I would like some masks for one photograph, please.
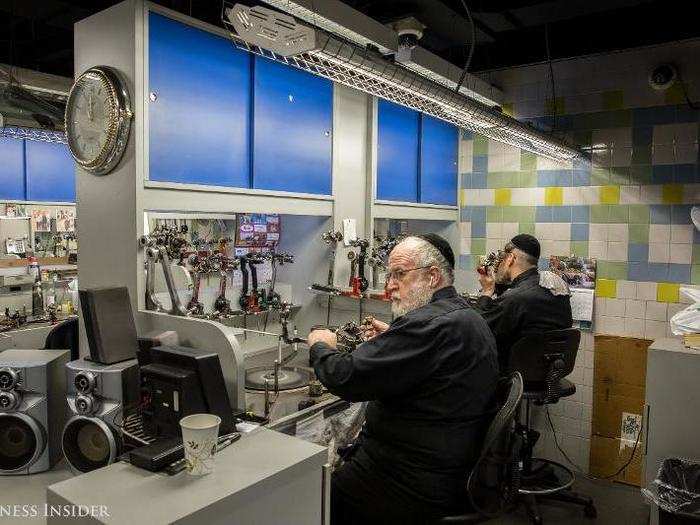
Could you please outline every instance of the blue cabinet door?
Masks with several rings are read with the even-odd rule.
[[[155,99],[149,102],[149,180],[250,188],[250,54],[234,48],[227,39],[154,13],[149,13],[149,91]]]
[[[24,151],[24,141],[19,139],[4,137],[0,137],[0,199],[11,200],[22,200],[26,199],[25,184]]]
[[[427,115],[422,115],[421,150],[420,202],[424,203],[450,205],[456,205],[457,201],[458,177],[458,129],[453,125]]]
[[[253,186],[260,189],[331,195],[333,90],[331,81],[261,57],[255,57],[254,92],[254,115]]]
[[[75,202],[75,164],[66,144],[27,140],[25,142],[26,158],[27,200],[34,201],[63,202]]]
[[[377,186],[377,199],[410,202],[418,202],[418,193],[419,113],[411,109],[380,99],[378,103]]]

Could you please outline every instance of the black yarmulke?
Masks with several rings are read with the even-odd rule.
[[[447,261],[451,268],[455,268],[455,258],[454,253],[448,242],[442,237],[433,233],[415,235],[415,237],[422,239],[429,243],[437,249]]]
[[[519,234],[512,238],[510,242],[517,248],[522,251],[533,257],[539,259],[541,251],[540,244],[538,240],[534,236],[527,234]]]

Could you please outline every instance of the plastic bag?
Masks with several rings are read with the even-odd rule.
[[[696,517],[700,517],[700,465],[680,458],[669,458],[664,460],[658,472],[657,477],[646,489],[642,489],[642,493],[647,500],[654,503],[664,510],[672,514]]]
[[[692,288],[682,287],[679,291],[694,302],[692,305],[678,312],[672,317],[670,321],[672,333],[675,335],[681,335],[700,332],[700,290]]]

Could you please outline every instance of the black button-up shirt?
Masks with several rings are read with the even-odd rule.
[[[483,434],[494,412],[494,397],[498,374],[495,340],[486,323],[450,285],[435,292],[430,303],[395,319],[385,332],[358,346],[353,353],[340,352],[323,343],[311,346],[310,361],[319,379],[333,394],[351,401],[368,401],[365,424],[359,440],[363,452],[356,457],[369,457],[374,472],[399,489],[429,504],[449,507],[464,496],[464,485],[468,472],[479,453]]]
[[[547,289],[539,285],[539,273],[536,267],[522,273],[514,279],[508,288],[495,299],[487,296],[479,296],[475,308],[487,321],[496,338],[500,366],[502,370],[506,370],[512,346],[520,339],[526,335],[571,327],[573,322],[569,295],[555,296]]]

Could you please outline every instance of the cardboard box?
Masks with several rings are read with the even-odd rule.
[[[634,443],[642,429],[645,398],[646,366],[647,351],[652,341],[641,339],[610,336],[595,336],[591,455],[590,453],[590,469],[593,476],[608,477],[629,460]],[[630,484],[638,485],[641,481],[641,464],[642,436],[640,435],[633,463],[613,479]]]

